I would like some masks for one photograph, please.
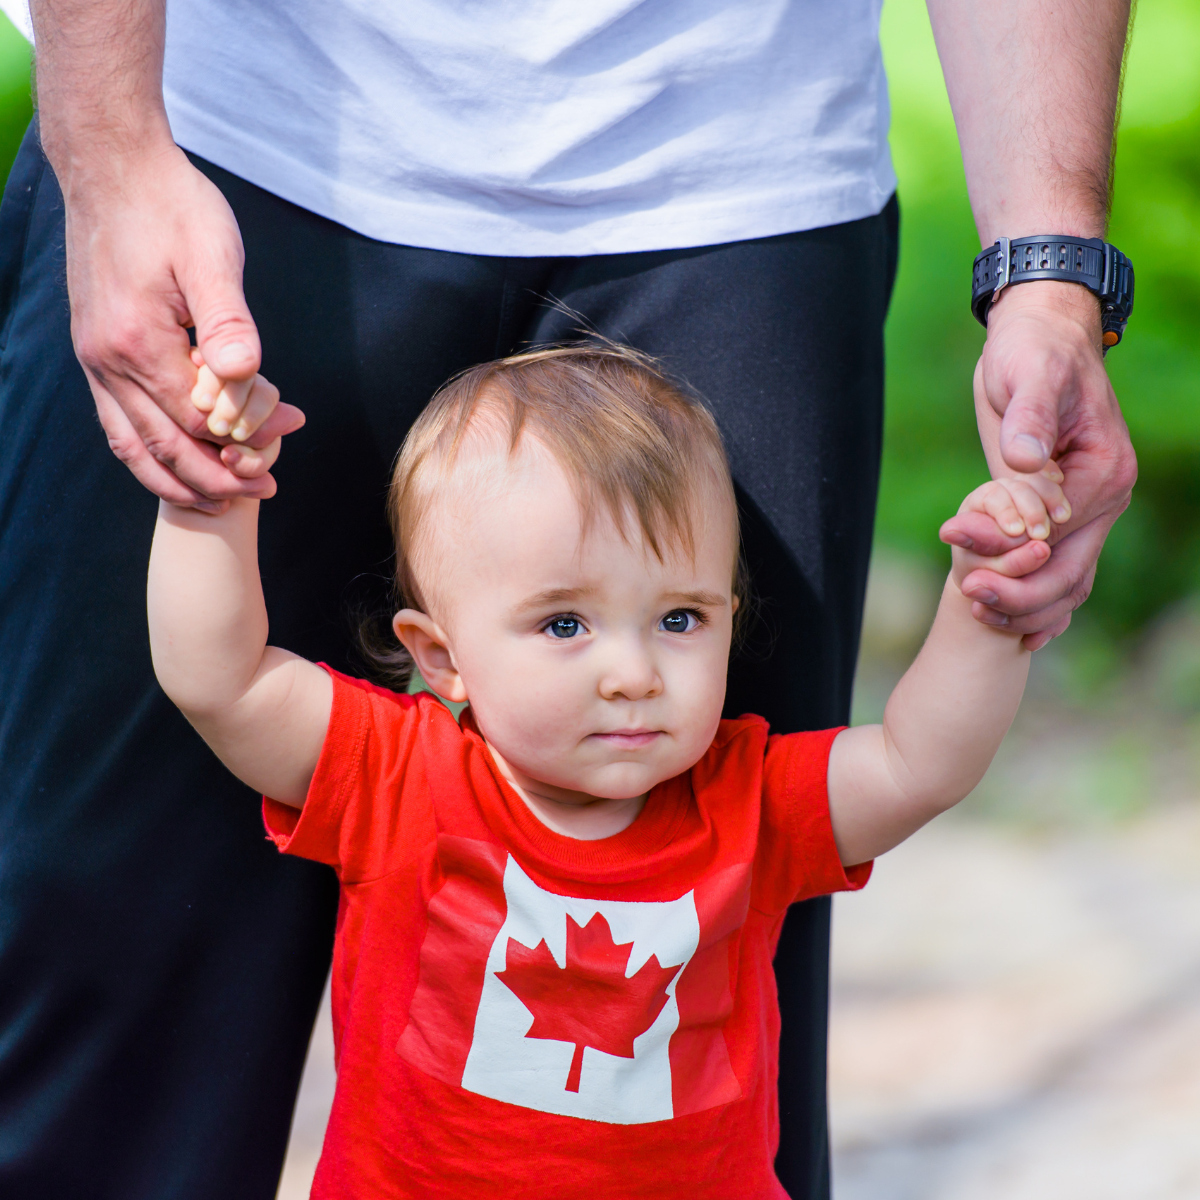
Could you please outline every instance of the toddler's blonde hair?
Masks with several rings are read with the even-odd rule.
[[[727,506],[736,530],[737,508],[722,439],[710,411],[647,354],[608,340],[597,340],[539,349],[472,367],[441,387],[409,431],[398,456],[388,496],[388,513],[396,549],[395,588],[399,604],[429,611],[415,570],[413,551],[430,532],[422,528],[437,492],[451,482],[454,461],[472,424],[482,418],[496,422],[512,453],[524,435],[538,440],[562,466],[578,498],[586,527],[598,511],[606,511],[624,533],[632,516],[653,553],[661,560],[670,549],[694,550],[693,520],[700,514],[699,499]],[[369,656],[392,677],[404,669],[404,656],[394,652],[383,656],[376,647]],[[740,557],[735,550],[734,590],[741,594]]]

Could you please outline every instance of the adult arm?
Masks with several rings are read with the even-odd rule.
[[[223,196],[173,142],[161,94],[166,0],[32,0],[31,9],[37,43],[37,83],[41,142],[61,186],[66,210],[66,258],[74,345],[94,395],[100,420],[115,453],[151,491],[175,503],[219,511],[231,496],[271,496],[276,485],[268,473],[247,480],[220,459],[219,444],[230,440],[208,436],[205,416],[189,399],[198,374],[189,354],[188,328],[192,326],[205,361],[238,397],[249,391],[260,362],[259,338],[242,293],[243,248],[236,221]],[[298,410],[281,404],[245,444],[264,447],[303,422]]]
[[[1056,233],[1099,238],[1105,234],[1116,113],[1130,10],[1129,0],[1014,0],[1001,6],[981,0],[927,0],[958,131],[970,198],[982,246],[992,245],[998,237]],[[1056,531],[1054,552],[1046,566],[1024,578],[1007,578],[981,568],[966,576],[961,589],[974,601],[975,618],[1027,635],[1026,646],[1034,650],[1065,629],[1073,611],[1090,592],[1098,557],[1109,528],[1128,504],[1136,473],[1136,460],[1118,402],[1103,366],[1098,301],[1080,285],[1043,281],[1007,288],[990,312],[985,347],[973,382],[981,439],[993,477],[1038,470],[1053,453],[1063,470],[1072,516]],[[945,540],[969,549],[978,530],[965,520],[946,525]],[[980,541],[974,549],[987,556],[1008,547]]]

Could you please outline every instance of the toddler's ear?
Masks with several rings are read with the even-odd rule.
[[[417,610],[405,608],[394,615],[393,624],[394,633],[411,655],[420,674],[431,689],[442,698],[453,703],[463,703],[468,699],[463,681],[457,670],[446,634],[428,615]]]

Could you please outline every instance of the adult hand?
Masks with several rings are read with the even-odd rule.
[[[67,270],[74,345],[94,395],[99,417],[113,451],[153,493],[172,503],[217,513],[235,496],[266,498],[276,492],[273,478],[256,467],[247,479],[251,458],[219,453],[230,438],[213,436],[190,397],[197,380],[187,328],[195,326],[197,344],[207,366],[234,390],[248,391],[260,364],[260,341],[242,292],[243,247],[235,218],[221,193],[168,138],[84,170],[73,171],[65,181]],[[300,410],[281,403],[243,444],[262,449],[304,423]]]
[[[978,620],[1026,634],[1025,645],[1034,651],[1068,628],[1072,613],[1090,594],[1097,561],[1109,529],[1129,502],[1137,472],[1136,459],[1122,414],[1102,361],[1098,303],[1092,295],[1078,285],[1045,281],[1009,287],[990,311],[986,344],[975,374],[974,393],[980,435],[993,478],[1038,471],[1052,455],[1063,472],[1070,513],[1051,533],[1052,555],[1042,567],[1022,577],[1005,576],[986,569],[975,570],[963,580],[962,591],[976,602],[972,608]],[[988,557],[1003,553],[1019,543],[968,517],[954,518],[943,527],[943,540]]]

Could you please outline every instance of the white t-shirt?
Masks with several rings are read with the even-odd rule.
[[[495,255],[583,255],[713,244],[840,223],[878,213],[896,185],[887,144],[889,109],[878,36],[879,0],[179,0],[169,5],[164,94],[174,136],[183,147],[286,199],[377,239],[440,249]]]

